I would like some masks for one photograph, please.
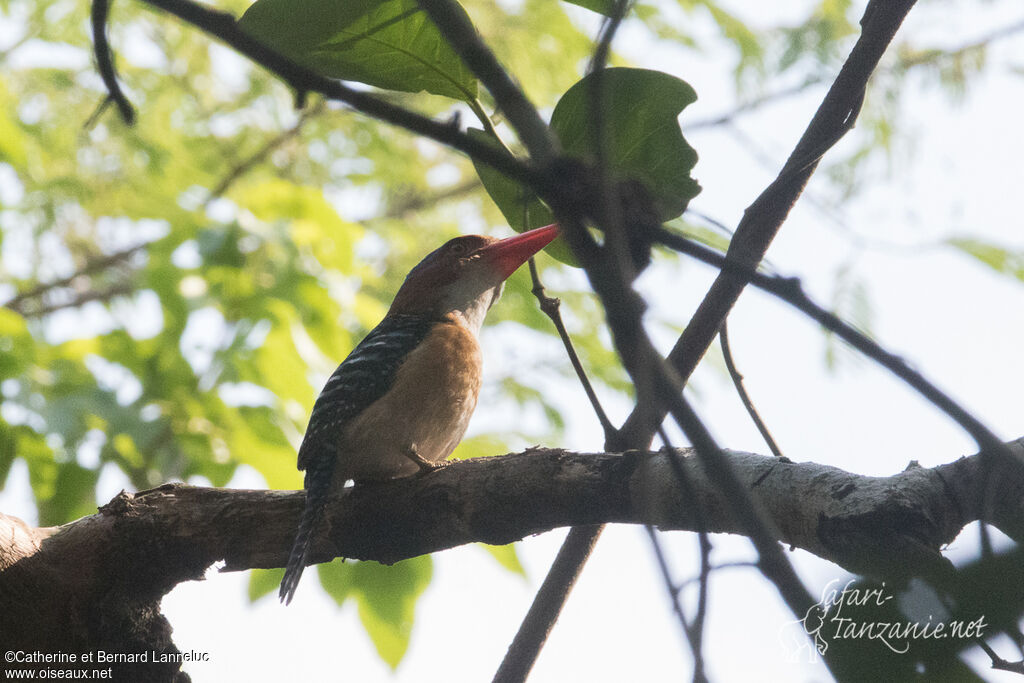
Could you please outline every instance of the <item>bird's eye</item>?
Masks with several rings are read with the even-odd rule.
[[[451,245],[450,249],[450,253],[455,256],[460,256],[464,255],[467,251],[467,246],[462,242],[456,242]]]

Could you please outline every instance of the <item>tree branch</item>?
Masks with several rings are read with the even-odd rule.
[[[170,484],[149,491],[120,494],[96,514],[56,528],[32,529],[15,518],[0,516],[0,631],[25,639],[11,647],[108,645],[118,624],[127,623],[124,611],[143,617],[159,632],[158,600],[180,582],[200,578],[214,562],[224,562],[223,571],[283,566],[304,501],[304,492],[217,489]],[[609,522],[651,524],[666,530],[696,530],[695,503],[709,532],[741,533],[733,503],[710,478],[700,459],[680,458],[694,486],[696,501],[682,494],[672,475],[669,453],[579,454],[553,449],[534,449],[524,453],[457,462],[431,475],[349,488],[332,499],[322,531],[314,540],[311,561],[324,562],[338,556],[390,562],[471,542],[505,543],[556,528]],[[828,466],[731,451],[727,461],[786,544],[805,549],[850,571],[896,580],[919,575],[941,582],[950,569],[940,549],[981,514],[987,486],[980,456],[975,455],[933,468],[915,467],[889,477],[866,477]],[[1016,541],[1024,540],[1024,479],[1014,470],[999,471],[990,522]],[[90,620],[98,605],[111,620]],[[1024,453],[1024,438],[1007,446]],[[174,649],[166,632],[163,649]]]
[[[851,128],[862,100],[867,82],[903,20],[914,4],[914,0],[871,0],[862,19],[862,33],[821,105],[778,176],[747,209],[730,244],[729,258],[753,268],[761,260],[816,167],[821,155]],[[720,326],[744,289],[745,283],[724,271],[716,280],[669,355],[669,360],[684,381],[690,376],[716,335]],[[624,439],[632,443],[649,444],[666,413],[665,407],[655,404],[639,403],[622,428]]]
[[[91,20],[94,43],[94,52],[96,59],[97,67],[108,93],[108,100],[115,103],[125,124],[129,126],[133,125],[135,116],[133,107],[121,89],[118,82],[111,49],[106,34],[107,22],[109,14],[110,0],[93,0],[91,11]]]
[[[697,531],[694,503],[698,504],[709,533],[743,533],[728,499],[711,480],[698,458],[679,457],[697,501],[686,499],[670,473],[672,455],[663,451],[627,454],[575,453],[557,449],[534,448],[522,453],[460,461],[429,475],[351,487],[332,497],[321,533],[314,539],[311,561],[324,562],[340,557],[389,563],[474,542],[504,544],[560,527],[606,523],[652,524],[663,530]],[[966,524],[978,520],[985,483],[980,455],[967,456],[933,468],[912,467],[890,477],[870,477],[815,463],[797,463],[771,456],[727,450],[727,458],[742,484],[751,490],[784,543],[807,550],[852,572],[898,578],[928,573],[942,546],[956,537]],[[304,501],[304,492],[228,489],[168,484],[135,494],[122,492],[96,514],[56,528],[32,529],[6,516],[20,531],[0,534],[0,571],[7,572],[33,556],[40,560],[79,555],[84,573],[148,567],[148,590],[168,589],[220,560],[224,571],[283,567]],[[1024,541],[1024,477],[1009,468],[1000,473],[993,524],[1016,541]],[[1023,438],[1006,444],[1009,449],[1024,454]],[[688,456],[694,449],[679,449],[675,455]],[[1,573],[0,586],[14,577]],[[93,554],[101,548],[114,555]]]
[[[113,253],[88,259],[80,269],[70,275],[51,282],[39,284],[31,289],[20,293],[1,305],[24,315],[32,314],[39,315],[38,309],[47,308],[42,304],[32,307],[25,304],[30,300],[39,298],[55,289],[59,289],[73,284],[75,280],[130,260],[134,255],[148,247],[150,243],[142,243],[118,251]]]
[[[904,53],[897,54],[895,62],[880,70],[879,73],[887,74],[935,64],[945,59],[957,58],[971,52],[987,48],[991,44],[1016,35],[1024,30],[1024,19],[1000,27],[978,38],[952,49],[930,48],[911,49]],[[738,104],[730,110],[706,118],[691,121],[683,126],[684,133],[729,124],[742,115],[759,109],[763,106],[801,94],[811,87],[822,84],[826,80],[824,75],[814,75],[799,83],[763,94]]]

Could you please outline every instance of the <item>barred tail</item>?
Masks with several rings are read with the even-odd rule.
[[[279,600],[287,606],[293,598],[298,584],[307,563],[313,533],[322,519],[330,488],[334,462],[330,457],[320,457],[310,463],[305,475],[306,501],[304,510],[286,567],[285,573],[279,591]]]

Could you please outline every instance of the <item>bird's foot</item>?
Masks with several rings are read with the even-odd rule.
[[[419,474],[426,474],[443,468],[451,464],[445,460],[435,462],[427,460],[420,455],[414,446],[406,451],[405,455],[417,465],[420,469]]]

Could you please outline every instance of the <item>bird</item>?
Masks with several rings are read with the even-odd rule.
[[[321,522],[330,493],[351,481],[360,484],[430,472],[443,466],[463,436],[476,405],[481,383],[482,355],[477,338],[487,311],[499,300],[506,278],[559,235],[557,223],[503,239],[477,235],[455,237],[426,256],[406,277],[384,318],[352,351],[327,380],[315,403],[297,457],[298,469],[304,471],[305,504],[280,587],[279,598],[286,605],[291,602],[309,556],[312,537]]]

